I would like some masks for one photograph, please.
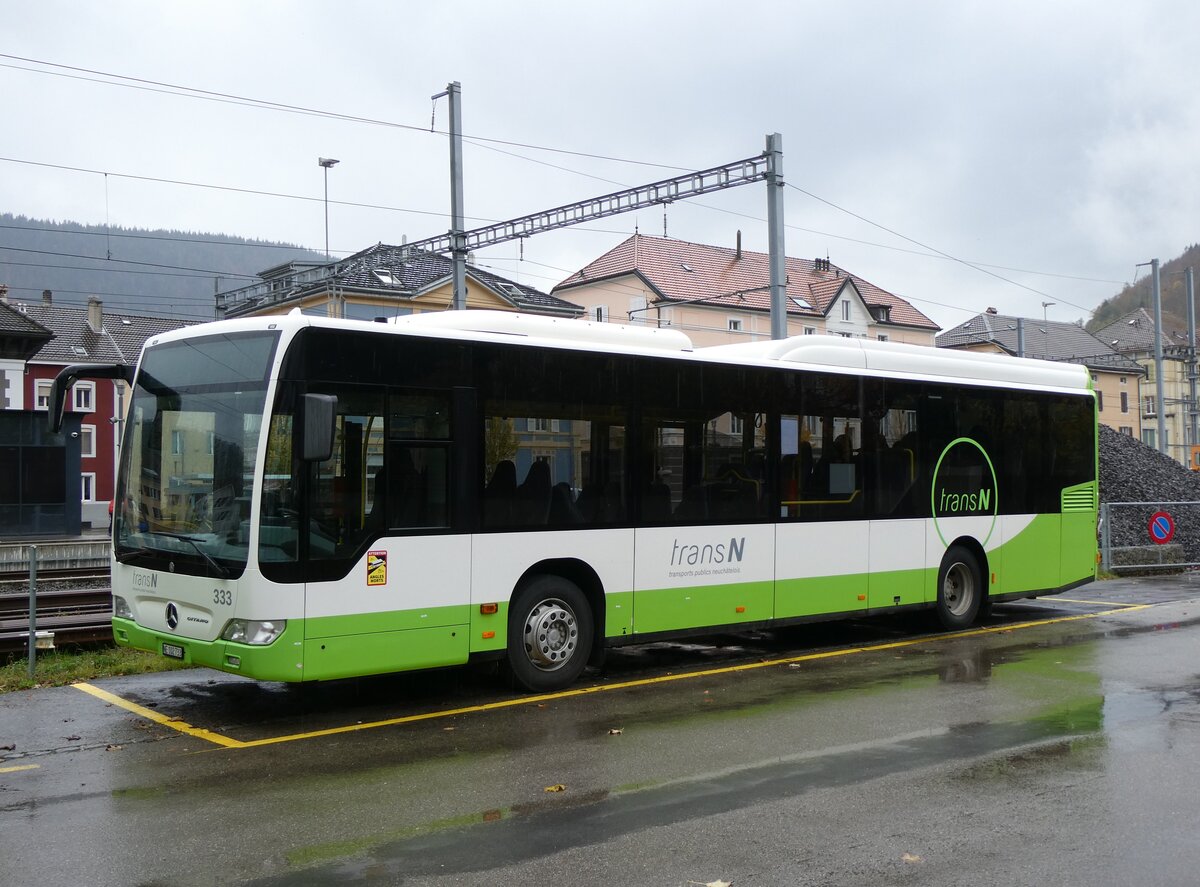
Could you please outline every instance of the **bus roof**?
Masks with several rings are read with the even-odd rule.
[[[396,334],[630,354],[669,356],[711,362],[761,366],[787,366],[817,371],[836,371],[894,377],[921,377],[944,381],[953,380],[988,385],[1073,390],[1090,389],[1089,371],[1080,364],[1035,359],[827,335],[806,335],[789,338],[695,348],[688,336],[679,330],[567,319],[489,310],[448,311],[391,318],[386,323],[305,316],[295,309],[287,315],[249,317],[192,326],[155,337],[148,344],[226,331],[312,327],[367,330],[381,334]]]

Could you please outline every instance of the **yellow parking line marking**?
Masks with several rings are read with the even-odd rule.
[[[1118,605],[1102,612],[1081,614],[980,628],[871,645],[859,646],[659,676],[584,687],[451,709],[426,712],[394,718],[256,740],[239,741],[161,714],[86,683],[71,685],[85,692],[160,724],[226,748],[245,749],[459,716],[615,691],[813,661],[843,657],[857,654],[900,649],[950,640],[1010,632],[1058,623],[1092,619],[1115,613],[1146,609],[1153,605]]]
[[[1055,596],[1048,596],[1040,599],[1048,603],[1058,603],[1056,602],[1079,604],[1095,606],[1106,606],[1119,608],[1132,605],[1125,605],[1109,601],[1097,600],[1088,600],[1064,598]]]
[[[122,698],[85,682],[78,682],[72,686],[95,697],[152,721],[190,736],[208,741],[224,747],[233,748],[243,747],[244,743],[203,728],[197,728],[177,718],[170,717]]]
[[[12,773],[16,772],[32,770],[41,768],[39,764],[28,764],[30,765],[25,765],[6,767],[0,767],[0,774]]]
[[[873,645],[840,649],[708,669],[571,689],[554,693],[523,697],[448,710],[428,712],[396,718],[244,742],[239,747],[246,748],[304,740],[365,730],[457,716],[633,688],[805,662],[841,657],[861,653],[891,650],[954,639],[1007,632],[1050,624],[1091,619],[1113,613],[1147,608],[1152,605],[1131,605],[1119,607],[1100,613],[1081,614],[956,632]]]

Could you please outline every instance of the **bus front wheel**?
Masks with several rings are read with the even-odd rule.
[[[514,597],[509,612],[508,639],[508,662],[515,681],[532,691],[539,692],[565,688],[574,682],[582,672],[590,655],[593,637],[593,617],[585,595],[573,582],[557,576],[538,576],[521,588]]]
[[[938,575],[937,614],[942,626],[948,629],[963,629],[973,624],[979,614],[985,592],[978,563],[974,555],[965,546],[953,545],[946,551]]]

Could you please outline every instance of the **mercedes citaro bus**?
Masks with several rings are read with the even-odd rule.
[[[681,636],[929,608],[948,629],[969,626],[995,602],[1059,592],[1092,580],[1096,570],[1097,426],[1089,375],[1081,366],[821,335],[696,349],[678,330],[461,310],[369,323],[292,314],[223,321],[181,329],[149,340],[136,368],[122,442],[112,535],[113,630],[118,643],[265,681],[317,681],[502,658],[525,688],[545,690],[567,686],[608,647]],[[65,369],[55,384],[54,416],[72,379],[106,372],[93,365]]]

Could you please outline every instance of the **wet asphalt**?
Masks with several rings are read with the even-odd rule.
[[[70,686],[0,696],[0,884],[88,885],[527,884],[741,885],[942,884],[1197,884],[1200,874],[1200,579],[1189,576],[1104,581],[1057,597],[997,607],[980,631],[946,636],[917,618],[868,620],[621,649],[579,685],[585,692],[537,699],[516,693],[485,667],[291,688],[199,670],[96,681],[134,711]]]

